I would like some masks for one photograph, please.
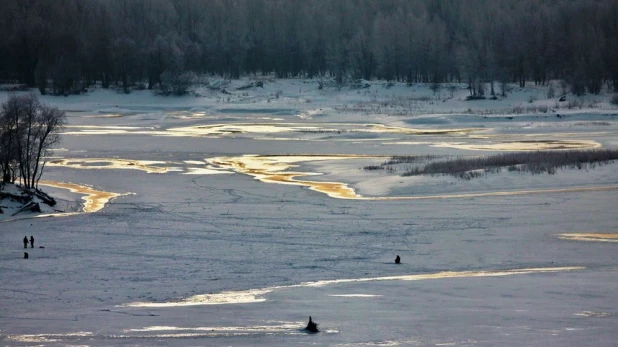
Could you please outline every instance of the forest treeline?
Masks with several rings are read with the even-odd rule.
[[[57,94],[76,93],[97,82],[104,87],[121,86],[127,91],[133,86],[144,83],[144,87],[156,88],[166,80],[178,79],[188,73],[215,75],[233,79],[241,76],[274,74],[278,77],[334,78],[339,84],[351,79],[380,79],[409,82],[466,82],[472,85],[493,81],[543,84],[552,78],[567,81],[574,93],[598,93],[605,84],[618,91],[618,0],[289,0],[3,0],[0,10],[0,82],[21,83]]]

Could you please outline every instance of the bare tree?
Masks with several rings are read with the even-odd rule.
[[[48,150],[56,144],[60,142],[60,136],[59,132],[65,124],[66,120],[65,112],[60,110],[56,107],[44,104],[40,104],[35,124],[34,138],[34,142],[31,147],[33,152],[31,159],[33,168],[29,171],[30,175],[30,187],[38,188],[38,182],[42,175],[46,163],[45,158],[48,154]]]
[[[18,169],[18,150],[17,152],[18,127],[20,116],[23,112],[23,106],[20,98],[13,94],[9,98],[6,102],[2,103],[0,110],[0,165],[2,169],[2,183],[14,182],[16,178],[16,173]]]
[[[130,93],[129,84],[132,83],[131,78],[137,65],[137,53],[135,41],[126,37],[122,37],[113,42],[114,52],[114,56],[116,72],[120,77],[124,93]]]
[[[66,122],[66,115],[56,107],[41,104],[34,92],[23,96],[11,95],[7,101],[1,104],[0,123],[0,139],[2,139],[2,156],[3,182],[14,180],[15,165],[11,163],[16,161],[19,174],[25,188],[36,188],[43,171],[45,163],[44,159],[49,149],[60,140],[59,132]]]

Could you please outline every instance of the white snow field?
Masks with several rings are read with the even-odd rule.
[[[618,339],[618,162],[585,169],[563,169],[552,175],[504,171],[469,180],[445,176],[400,176],[409,164],[397,164],[390,170],[363,170],[367,165],[377,165],[396,155],[477,156],[516,150],[618,148],[618,110],[606,102],[608,96],[570,97],[568,101],[547,100],[544,87],[515,88],[505,99],[464,102],[467,92],[461,84],[452,96],[446,90],[435,96],[427,86],[368,82],[370,87],[358,90],[328,87],[320,91],[315,80],[264,80],[264,88],[236,91],[245,81],[229,82],[229,95],[203,89],[187,97],[161,97],[144,90],[125,95],[97,88],[82,96],[40,98],[67,111],[68,122],[61,146],[52,152],[40,188],[62,201],[55,217],[26,213],[0,215],[0,344],[8,346],[297,346],[615,346]],[[302,330],[311,315],[322,331],[313,335]],[[35,248],[23,249],[22,236],[35,236]],[[397,254],[403,263],[393,264]]]

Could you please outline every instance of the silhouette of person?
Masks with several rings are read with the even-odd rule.
[[[314,333],[319,331],[317,325],[318,327],[318,324],[312,321],[312,319],[310,315],[309,320],[307,327],[305,329],[310,332],[314,332]]]
[[[31,235],[30,240],[30,244],[32,249],[34,246],[34,237]]]
[[[396,264],[400,264],[401,260],[400,256],[398,255],[397,254],[395,261]]]
[[[24,244],[24,248],[27,248],[28,244],[28,239],[26,235],[23,240]]]

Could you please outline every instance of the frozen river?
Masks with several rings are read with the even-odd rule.
[[[295,109],[271,109],[211,112],[211,117],[175,109],[145,111],[127,106],[121,117],[109,112],[68,112],[70,126],[45,173],[44,190],[65,201],[67,212],[76,212],[77,202],[91,212],[61,217],[29,218],[0,222],[0,344],[14,346],[213,345],[458,346],[614,346],[618,336],[617,194],[618,176],[615,163],[593,170],[544,175],[504,174],[467,182],[447,177],[419,178],[361,170],[364,165],[378,164],[393,155],[478,155],[496,150],[486,145],[508,142],[509,146],[551,146],[550,140],[567,141],[576,148],[612,146],[618,126],[553,128],[524,126],[536,120],[521,120],[520,128],[468,117],[440,117],[418,125],[376,126],[380,119],[359,123],[334,113],[300,122]],[[22,235],[34,235],[40,248],[29,250],[30,259],[22,260]],[[322,331],[311,335],[302,330],[311,315]],[[586,239],[569,234],[599,234]],[[402,257],[402,264],[393,264],[396,254]],[[525,143],[515,143],[525,135]]]

